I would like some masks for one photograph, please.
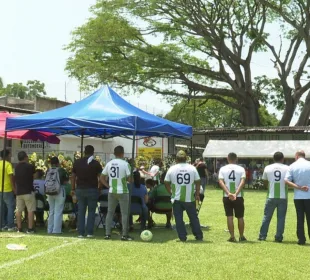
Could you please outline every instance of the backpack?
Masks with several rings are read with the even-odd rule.
[[[51,167],[47,172],[44,185],[46,195],[55,195],[59,194],[61,186],[60,181],[58,169],[57,167]]]

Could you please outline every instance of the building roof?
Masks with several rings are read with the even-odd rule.
[[[238,133],[242,134],[251,133],[261,133],[265,132],[270,133],[279,133],[277,132],[286,133],[293,133],[310,132],[310,126],[281,126],[277,127],[250,127],[230,128],[208,128],[201,130],[194,130],[194,133],[203,134],[208,134],[229,133]]]
[[[15,107],[0,105],[0,111],[6,111],[10,113],[16,113],[27,114],[31,114],[38,113],[38,111],[25,109]]]

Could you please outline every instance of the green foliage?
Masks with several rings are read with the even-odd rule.
[[[194,95],[202,100],[214,99],[238,111],[247,110],[246,106],[239,106],[245,102],[252,102],[254,113],[258,114],[259,104],[249,88],[245,89],[246,84],[251,84],[251,76],[248,70],[253,52],[266,50],[264,40],[269,36],[264,30],[266,21],[265,10],[253,0],[224,0],[204,1],[198,0],[184,1],[174,0],[170,1],[162,0],[121,0],[107,1],[101,0],[92,8],[93,16],[87,22],[72,33],[72,42],[65,47],[73,54],[68,60],[66,68],[72,77],[77,78],[84,87],[96,87],[104,83],[111,83],[132,90],[140,92],[150,90],[166,96],[189,98]],[[253,122],[259,122],[258,118]]]
[[[215,100],[240,113],[240,123],[247,126],[261,125],[259,106],[272,106],[283,113],[281,124],[288,125],[292,119],[293,113],[299,110],[308,110],[309,104],[304,105],[301,101],[310,88],[303,58],[297,63],[302,46],[306,45],[308,50],[304,56],[306,62],[310,53],[310,36],[308,31],[310,24],[309,7],[301,0],[271,0],[215,0],[211,1],[197,0],[139,0],[98,0],[96,5],[91,9],[93,16],[83,25],[72,32],[72,41],[65,47],[73,55],[68,59],[66,68],[71,76],[77,78],[84,88],[93,87],[108,83],[121,87],[123,92],[142,92],[148,90],[164,95],[169,101],[185,97],[189,100],[193,97],[203,100]],[[253,76],[252,59],[256,52],[266,52],[266,59],[273,58],[277,78]],[[280,44],[268,33],[269,29],[267,24],[279,24],[281,31]],[[286,42],[290,45],[286,50],[282,45]],[[302,115],[307,121],[307,111]],[[289,82],[294,79],[294,86]]]
[[[238,127],[242,126],[240,119],[240,115],[238,111],[231,108],[217,101],[212,100],[208,100],[207,102],[196,100],[187,101],[189,100],[183,100],[180,102],[175,104],[172,109],[165,117],[167,119],[178,122],[190,125],[197,129],[203,129],[207,127],[212,127],[216,128],[223,127]],[[260,126],[277,126],[279,121],[274,114],[270,114],[264,105],[259,108]]]
[[[180,102],[175,104],[172,109],[165,117],[167,119],[178,122],[190,125],[197,129],[202,129],[208,127],[237,127],[241,126],[239,112],[217,101],[212,100],[208,100],[207,102],[196,100],[183,100]]]
[[[45,84],[37,80],[28,80],[25,86],[21,83],[18,83],[8,84],[5,88],[2,82],[2,89],[1,86],[1,82],[0,85],[0,95],[5,95],[22,99],[27,99],[31,100],[35,98],[37,96],[46,95],[45,86]]]
[[[277,126],[279,125],[279,121],[276,116],[275,114],[271,113],[270,114],[265,106],[261,106],[259,110],[259,114],[261,123],[260,122],[261,126]]]

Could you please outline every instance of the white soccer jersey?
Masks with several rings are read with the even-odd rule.
[[[185,163],[179,163],[169,168],[164,181],[171,183],[172,196],[171,197],[172,199],[184,202],[195,202],[195,195],[194,197],[195,190],[195,182],[200,181],[200,177],[195,167],[189,164]]]
[[[115,193],[120,194],[129,193],[129,191],[127,185],[127,177],[129,177],[131,173],[130,169],[130,165],[125,160],[119,159],[114,159],[107,163],[102,173],[103,175],[107,175],[109,178],[109,187],[110,185],[109,192],[111,193]]]
[[[218,175],[219,180],[223,180],[230,193],[235,193],[241,181],[241,179],[245,179],[246,177],[245,169],[242,167],[238,165],[234,164],[229,164],[227,165],[222,167],[219,172],[219,177]],[[242,197],[243,196],[243,192],[241,191],[238,195],[238,197]],[[224,191],[224,196],[227,197],[227,195]]]
[[[284,181],[287,172],[288,172],[289,168],[288,166],[281,163],[275,163],[265,167],[262,179],[264,180],[268,180],[268,186],[269,184],[268,193],[268,198],[276,198],[287,199],[287,195],[288,189]]]
[[[155,181],[159,182],[160,180],[160,167],[156,165],[153,165],[150,171],[151,174],[153,174],[151,175],[156,174],[155,176],[152,176],[152,179]]]

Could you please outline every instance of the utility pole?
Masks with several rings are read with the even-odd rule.
[[[67,100],[67,83],[65,80],[65,103]]]

